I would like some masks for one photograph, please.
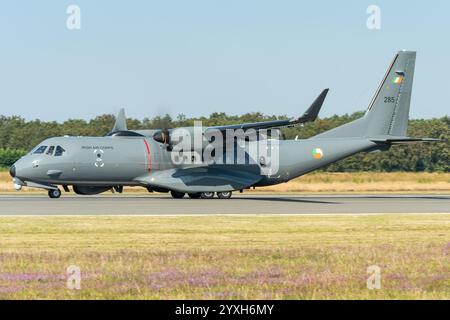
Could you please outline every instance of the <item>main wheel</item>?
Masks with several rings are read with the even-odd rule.
[[[227,199],[231,198],[232,194],[232,192],[230,191],[228,192],[218,192],[217,195],[219,199]]]
[[[185,193],[175,191],[171,191],[171,196],[175,199],[180,199],[184,197]]]
[[[48,190],[48,194],[50,198],[59,198],[61,195],[61,191],[58,189],[50,189],[52,190]]]
[[[194,199],[199,199],[201,197],[201,193],[188,193],[189,198]]]
[[[204,192],[202,193],[201,194],[201,198],[206,199],[212,199],[214,196],[214,192]]]

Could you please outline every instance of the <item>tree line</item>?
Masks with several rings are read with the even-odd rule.
[[[384,172],[399,171],[420,172],[424,171],[433,172],[450,172],[450,116],[435,119],[417,119],[409,121],[408,136],[427,137],[443,139],[442,143],[416,144],[393,146],[388,152],[361,153],[328,166],[323,170],[336,172],[361,171],[373,171]],[[0,116],[0,167],[8,167],[43,140],[50,137],[66,135],[77,136],[103,136],[111,130],[115,120],[114,115],[104,114],[88,121],[79,119],[70,119],[61,123],[36,120],[28,121],[18,116]],[[194,120],[202,121],[204,126],[211,126],[282,119],[286,119],[286,116],[265,115],[259,112],[243,114],[239,116],[215,112],[208,117],[188,118],[181,113],[174,119],[168,115],[141,119],[127,119],[128,129],[144,129],[171,128],[183,126],[192,126]],[[327,118],[319,119],[312,123],[308,123],[303,126],[281,129],[286,139],[292,139],[296,137],[300,139],[307,138],[356,119],[362,116],[364,112],[357,112],[350,115],[336,115]]]

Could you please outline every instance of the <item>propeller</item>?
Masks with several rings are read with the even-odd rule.
[[[172,144],[170,136],[171,118],[167,110],[167,106],[159,106],[158,109],[156,118],[154,119],[154,123],[155,127],[160,128],[160,129],[156,131],[153,135],[153,139],[158,142],[167,145],[168,150],[172,148],[171,144]]]
[[[153,134],[153,139],[158,142],[161,143],[165,144],[170,145],[171,142],[170,137],[170,133],[168,129],[161,129]]]

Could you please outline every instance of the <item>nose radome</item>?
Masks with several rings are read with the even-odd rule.
[[[16,169],[14,165],[13,164],[10,168],[9,172],[12,178],[13,176],[13,179],[16,175]]]

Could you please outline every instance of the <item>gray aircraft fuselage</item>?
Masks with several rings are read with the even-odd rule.
[[[120,185],[129,186],[148,186],[141,181],[150,181],[152,175],[181,168],[170,161],[171,156],[165,145],[147,137],[54,137],[44,141],[38,146],[61,146],[65,151],[59,156],[29,153],[15,163],[15,177],[23,181],[29,181],[41,184],[68,185],[110,186]],[[361,151],[377,148],[377,144],[367,139],[359,138],[350,139],[326,139],[280,140],[278,145],[279,149],[279,169],[274,176],[262,175],[254,186],[272,185],[284,182]],[[180,188],[173,185],[174,190],[182,192],[202,192],[211,191],[211,188],[201,189]],[[214,191],[231,191],[235,190],[229,185],[215,186]],[[320,158],[314,156],[313,151],[318,148],[324,153]]]

